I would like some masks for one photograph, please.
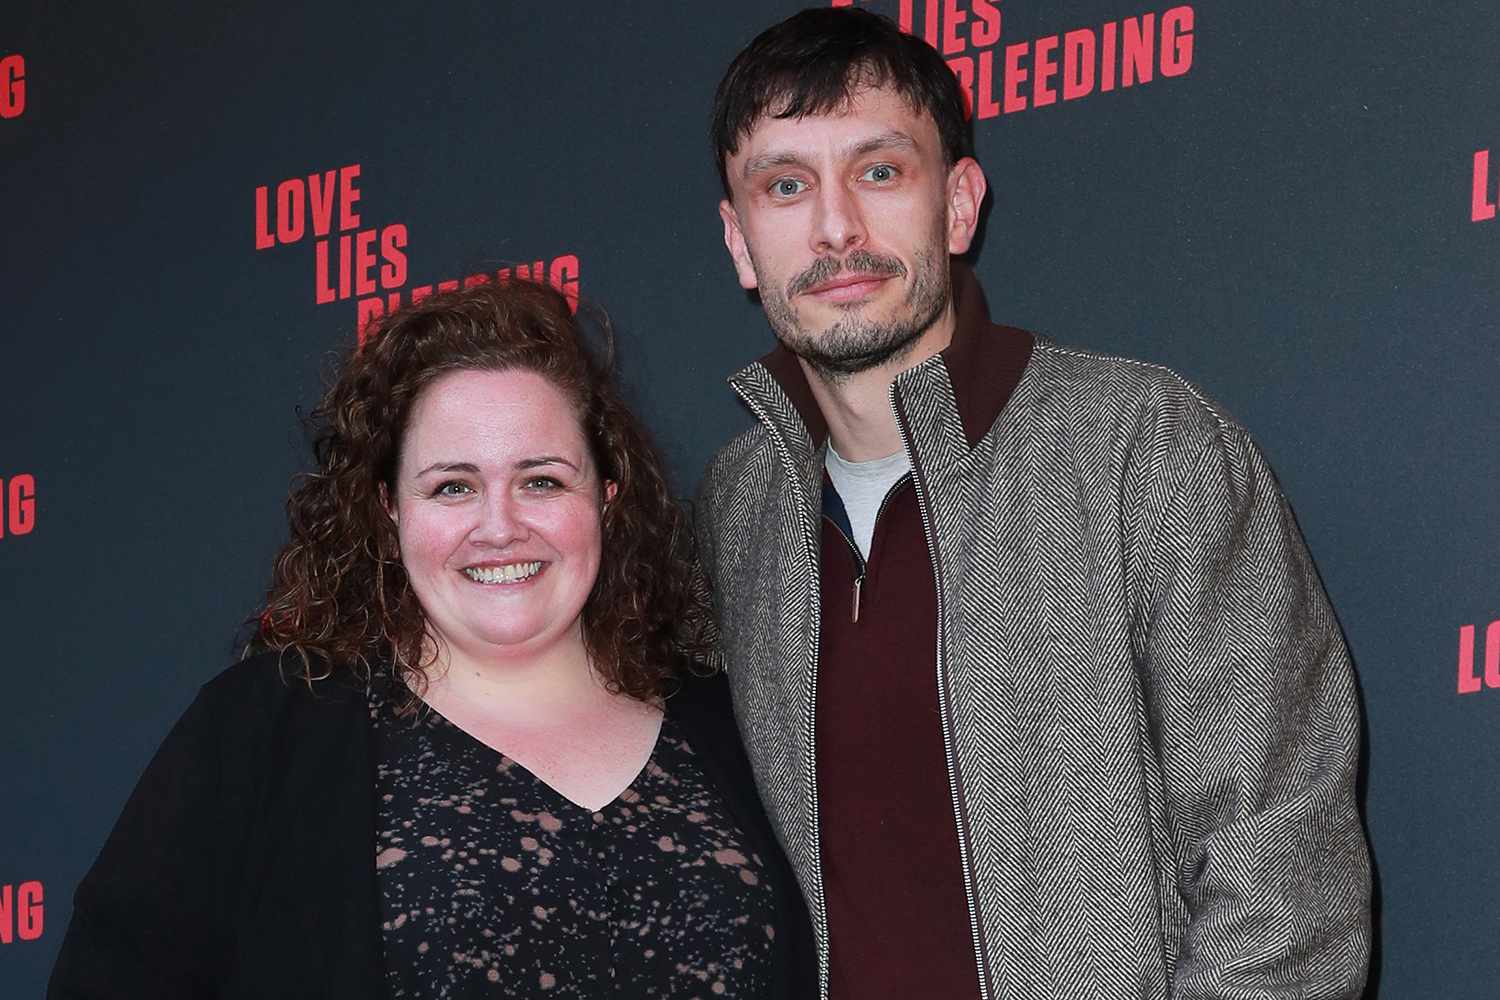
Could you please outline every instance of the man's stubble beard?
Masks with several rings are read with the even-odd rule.
[[[905,315],[883,321],[858,317],[859,304],[845,308],[845,316],[819,332],[808,332],[799,323],[791,300],[800,292],[845,271],[905,277],[908,269],[898,260],[858,249],[841,259],[826,256],[787,282],[784,289],[762,283],[761,301],[768,320],[779,342],[811,366],[825,383],[839,384],[856,374],[900,360],[914,348],[923,334],[937,321],[952,299],[945,242],[942,232],[914,255],[915,274],[904,298]],[[767,287],[776,289],[767,295]]]

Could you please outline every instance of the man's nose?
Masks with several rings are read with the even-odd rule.
[[[861,246],[865,241],[867,234],[860,204],[851,192],[841,184],[827,185],[818,192],[817,209],[813,233],[813,249],[818,253],[840,253]]]

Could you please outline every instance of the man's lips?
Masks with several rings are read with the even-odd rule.
[[[874,292],[885,282],[891,279],[895,275],[875,274],[850,274],[846,273],[809,287],[804,293],[827,301],[848,301],[862,298]]]

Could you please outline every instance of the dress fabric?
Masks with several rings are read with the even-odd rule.
[[[377,692],[369,699],[377,743],[375,866],[380,897],[386,983],[391,997],[770,997],[776,917],[771,874],[750,847],[675,721],[668,715],[646,766],[617,798],[595,813],[573,803],[509,758],[475,739],[429,707],[402,719]]]

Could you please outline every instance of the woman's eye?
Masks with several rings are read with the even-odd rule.
[[[895,168],[887,164],[878,164],[869,168],[863,175],[863,179],[883,183],[893,180],[896,176]]]
[[[536,476],[526,480],[524,485],[526,489],[536,491],[547,491],[559,488],[561,484],[554,478],[547,476]]]
[[[806,188],[806,184],[801,180],[790,177],[777,179],[772,185],[772,192],[779,197],[792,197],[802,192]]]
[[[457,481],[449,481],[438,486],[433,495],[445,497],[455,497],[465,495],[472,491],[468,484]]]

